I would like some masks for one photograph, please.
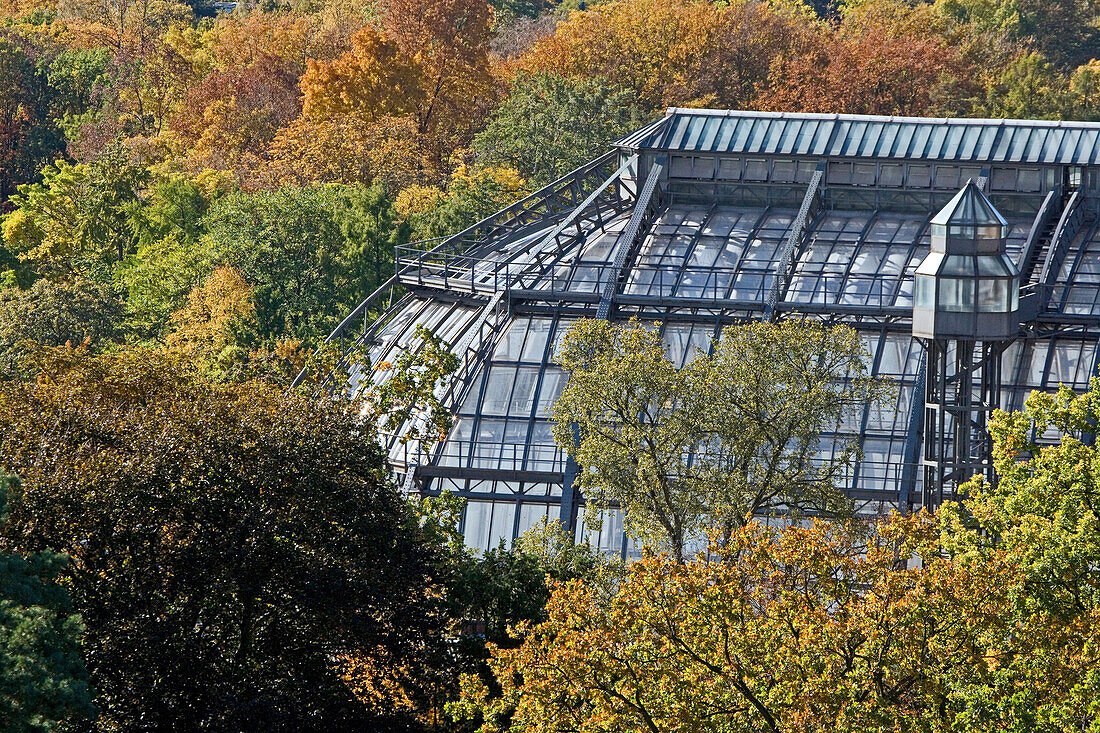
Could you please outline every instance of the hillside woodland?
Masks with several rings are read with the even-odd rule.
[[[1100,731],[1100,452],[1088,437],[1100,416],[1100,381],[1086,394],[1034,395],[1025,412],[992,419],[999,484],[972,484],[964,503],[871,525],[851,520],[838,498],[814,524],[769,531],[754,520],[766,503],[737,504],[743,489],[715,468],[704,500],[690,490],[687,525],[647,516],[662,480],[604,485],[605,500],[630,507],[636,535],[660,539],[644,560],[625,566],[576,543],[553,523],[538,527],[511,547],[471,554],[458,531],[462,503],[449,495],[413,502],[401,496],[374,441],[375,426],[428,412],[430,433],[445,434],[449,417],[434,403],[433,387],[457,367],[445,344],[425,331],[421,351],[385,368],[396,375],[360,402],[289,383],[343,316],[392,275],[394,245],[451,234],[601,154],[612,140],[677,106],[875,114],[1100,120],[1100,0],[376,0],[261,0],[228,7],[203,0],[1,0],[0,5],[0,729],[7,731],[403,731],[583,733],[691,731]],[[661,346],[634,335],[662,389],[734,372],[747,385],[770,381],[742,347],[802,336],[763,325],[736,332],[705,374],[665,369]],[[584,354],[563,355],[578,379],[557,415],[582,415],[602,384],[630,389],[640,373],[607,349],[604,365],[580,374]],[[810,448],[834,396],[825,388],[796,415],[778,415]],[[579,449],[608,476],[631,461],[595,440]],[[829,331],[841,367],[858,367],[857,338]],[[688,528],[716,537],[711,553],[693,557],[682,549]],[[722,435],[747,445],[752,435],[730,417]],[[574,339],[614,337],[588,323]],[[1045,432],[1063,439],[1042,449],[1029,441]],[[726,508],[718,526],[707,527],[717,501]]]

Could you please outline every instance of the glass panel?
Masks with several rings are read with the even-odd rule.
[[[492,366],[490,370],[485,388],[481,409],[481,413],[485,415],[503,416],[507,414],[516,371],[514,367],[500,366]]]
[[[492,502],[468,501],[465,510],[464,536],[467,546],[475,550],[484,551],[489,549],[489,538],[493,507]]]
[[[515,502],[493,502],[492,509],[492,518],[487,540],[489,545],[484,549],[493,549],[502,545],[506,548],[510,547],[513,534],[516,506]]]
[[[935,308],[935,278],[927,275],[917,275],[915,278],[915,306],[920,308],[931,309]]]
[[[1011,306],[1009,294],[1009,279],[987,279],[979,281],[978,288],[978,311],[985,313],[998,313],[1009,312]]]
[[[551,509],[557,511],[558,507],[549,504],[541,503],[523,503],[520,507],[520,515],[518,533],[521,536],[542,520],[546,519],[551,516]]]
[[[564,388],[567,378],[565,374],[557,367],[548,366],[543,375],[543,380],[539,392],[536,412],[536,416],[542,418],[549,417],[551,406]]]
[[[509,326],[499,340],[496,350],[493,356],[494,360],[516,361],[520,359],[528,326],[531,319],[527,318],[516,318]]]
[[[535,390],[539,376],[539,369],[532,367],[521,367],[516,374],[514,390],[508,410],[509,415],[526,416],[530,414],[534,405]]]
[[[946,311],[955,312],[973,312],[975,307],[974,280],[969,280],[946,278],[939,278],[938,307]]]

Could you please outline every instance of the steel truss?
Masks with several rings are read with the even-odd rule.
[[[453,237],[397,248],[398,274],[352,312],[328,339],[354,337],[368,345],[392,315],[372,322],[370,317],[384,304],[418,297],[453,300],[481,309],[475,322],[455,349],[460,358],[460,369],[436,393],[448,408],[460,406],[491,359],[504,327],[514,315],[575,316],[703,324],[714,327],[763,319],[808,318],[851,325],[862,333],[911,334],[911,306],[872,305],[870,299],[847,304],[827,294],[827,302],[792,302],[792,278],[823,215],[832,210],[928,211],[951,195],[949,191],[826,185],[821,166],[804,184],[669,180],[666,167],[656,160],[638,179],[639,156],[622,158],[610,153]],[[913,376],[914,395],[904,418],[904,454],[889,490],[851,485],[852,498],[897,503],[899,507],[936,506],[976,473],[991,479],[987,419],[1002,397],[1002,354],[1011,342],[921,341],[923,352]],[[736,290],[732,280],[720,291],[703,285],[703,297],[675,297],[704,226],[692,233],[682,265],[667,272],[675,279],[645,295],[627,294],[629,278],[641,267],[637,256],[654,222],[671,206],[686,202],[708,207],[704,222],[709,222],[718,205],[733,200],[766,209],[749,228],[748,240],[777,241],[776,228],[763,224],[772,207],[782,206],[784,215],[798,207],[775,259],[759,258],[755,265],[763,276],[760,292]],[[1020,209],[1035,212],[1023,251],[1023,301],[1029,302],[1020,340],[1068,338],[1098,342],[1100,327],[1095,317],[1053,312],[1052,295],[1062,273],[1095,216],[1093,202],[1078,191],[1064,204],[1060,187]],[[577,467],[564,460],[552,470],[527,470],[526,455],[511,468],[439,465],[443,449],[438,446],[424,462],[408,461],[405,488],[430,493],[442,482],[466,481],[468,498],[511,498],[511,494],[476,491],[477,480],[562,487],[561,495],[518,495],[523,502],[559,503],[562,523],[572,527],[584,498],[571,490]],[[626,213],[631,215],[617,239],[612,262],[583,266],[598,270],[597,284],[588,292],[571,285],[585,244],[614,224],[622,227]],[[870,216],[858,240],[863,244],[877,216]],[[850,261],[842,276],[846,280],[856,273]],[[886,239],[887,246],[902,246],[903,240]],[[1099,341],[1092,370],[1100,363]]]
[[[920,339],[925,348],[927,366],[924,393],[924,467],[922,507],[933,508],[954,497],[959,486],[979,474],[992,483],[996,480],[991,461],[991,441],[988,431],[988,420],[993,410],[998,408],[1001,394],[1001,356],[1011,341],[977,342],[970,340]]]

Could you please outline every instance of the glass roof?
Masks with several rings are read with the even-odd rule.
[[[463,371],[452,406],[456,419],[449,436],[426,453],[401,441],[403,431],[382,437],[397,470],[415,464],[421,489],[454,491],[468,501],[462,529],[470,546],[485,550],[510,541],[542,518],[562,519],[600,548],[629,555],[639,551],[623,536],[621,515],[613,511],[600,518],[563,514],[564,477],[571,468],[551,436],[550,409],[567,380],[553,359],[561,337],[578,318],[604,315],[621,323],[632,317],[657,325],[672,361],[679,367],[709,347],[725,325],[764,317],[809,318],[850,325],[861,334],[872,372],[897,386],[888,404],[859,407],[819,443],[822,458],[852,439],[860,441],[862,455],[841,482],[863,513],[896,508],[921,487],[919,417],[924,346],[910,335],[914,269],[929,254],[931,224],[1004,226],[1006,255],[1022,270],[1041,272],[1047,259],[1056,265],[1047,283],[1031,283],[1020,301],[1050,303],[1002,354],[1000,407],[1018,410],[1031,389],[1085,388],[1100,364],[1100,218],[1086,186],[1100,185],[1100,171],[1046,168],[1042,165],[1100,163],[1100,124],[988,120],[954,120],[671,109],[668,115],[617,143],[631,151],[610,164],[630,172],[603,199],[575,190],[570,201],[595,201],[596,215],[540,200],[498,221],[468,248],[419,252],[409,245],[400,278],[408,292],[367,335],[372,365],[392,361],[400,349],[419,349],[414,327],[422,323],[454,347],[483,337],[490,308],[499,308],[470,368]],[[720,155],[683,156],[687,170],[649,200],[639,191],[645,172],[637,170],[647,151],[665,150],[758,155],[735,169]],[[1061,209],[1048,219],[1035,216],[1042,201],[1063,201],[1073,180],[1089,198],[1082,225],[1053,246],[1051,237]],[[783,155],[830,157],[818,195],[807,177],[776,173],[767,159]],[[353,389],[385,379],[386,369],[355,368]],[[850,163],[851,177],[833,175],[835,158],[879,158],[874,164]],[[980,170],[996,204],[971,180],[943,207],[948,194]],[[950,161],[899,165],[889,158]],[[640,230],[627,226],[636,208]],[[763,173],[748,177],[750,162]]]
[[[550,433],[550,408],[567,379],[554,362],[555,347],[576,316],[552,313],[513,315],[499,332],[489,357],[471,379],[456,410],[456,423],[445,441],[429,457],[430,464],[454,472],[432,480],[437,488],[449,488],[467,498],[466,537],[471,546],[487,549],[510,540],[543,517],[558,517],[566,461]],[[677,204],[661,209],[641,238],[635,258],[618,285],[623,295],[645,296],[670,304],[711,299],[764,301],[775,277],[796,212],[784,209]],[[929,249],[929,215],[896,212],[825,210],[809,221],[804,246],[796,252],[783,302],[791,306],[859,305],[872,309],[912,305],[912,273]],[[860,331],[875,374],[892,380],[897,389],[889,404],[865,407],[847,417],[838,433],[821,436],[821,456],[853,438],[861,441],[863,457],[845,476],[846,487],[868,512],[896,506],[907,459],[908,430],[922,348],[903,328],[900,332],[884,322],[849,321]],[[1018,341],[1005,353],[1001,406],[1018,409],[1031,389],[1052,389],[1063,383],[1082,389],[1097,366],[1096,338],[1056,336]],[[392,360],[398,349],[419,347],[412,331],[420,323],[455,345],[478,319],[478,306],[409,295],[374,339],[370,351],[373,364]],[[589,234],[583,245],[547,270],[535,287],[600,293],[622,238],[626,215]],[[1067,313],[1100,315],[1100,228],[1090,227],[1076,240],[1063,265],[1055,300]],[[710,346],[722,323],[682,320],[671,310],[659,326],[671,360],[679,366]],[[621,517],[609,515],[601,525],[579,520],[578,533],[608,550],[636,553],[621,534]],[[1016,218],[1008,223],[1009,256],[1018,257],[1031,222]],[[386,436],[392,462],[408,461],[408,448],[395,436]],[[380,381],[386,373],[355,371],[354,380]],[[918,491],[921,471],[913,472]]]

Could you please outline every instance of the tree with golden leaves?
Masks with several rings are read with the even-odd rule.
[[[399,118],[407,116],[415,123],[420,148],[429,151],[430,158],[439,166],[456,146],[469,142],[491,90],[488,54],[491,12],[484,0],[448,0],[439,3],[420,0],[393,0],[383,4],[380,27],[366,26],[356,34],[348,51],[332,61],[311,61],[301,80],[304,119],[297,125],[303,130],[327,124],[331,119],[353,115],[368,126],[386,117]],[[393,178],[408,178],[404,173],[394,172]]]
[[[799,48],[805,36],[821,31],[817,22],[785,5],[739,1],[726,5],[696,0],[613,0],[573,14],[549,36],[538,41],[530,52],[516,62],[517,67],[532,72],[553,73],[575,78],[603,78],[613,85],[631,91],[652,111],[671,106],[710,106],[745,108],[768,81],[769,68],[775,61]]]
[[[171,324],[173,329],[164,340],[169,351],[181,354],[194,361],[210,361],[215,358],[226,348],[235,343],[234,330],[255,316],[255,305],[253,299],[253,288],[236,269],[228,266],[220,266],[213,271],[202,284],[191,291],[185,306],[172,315]]]

